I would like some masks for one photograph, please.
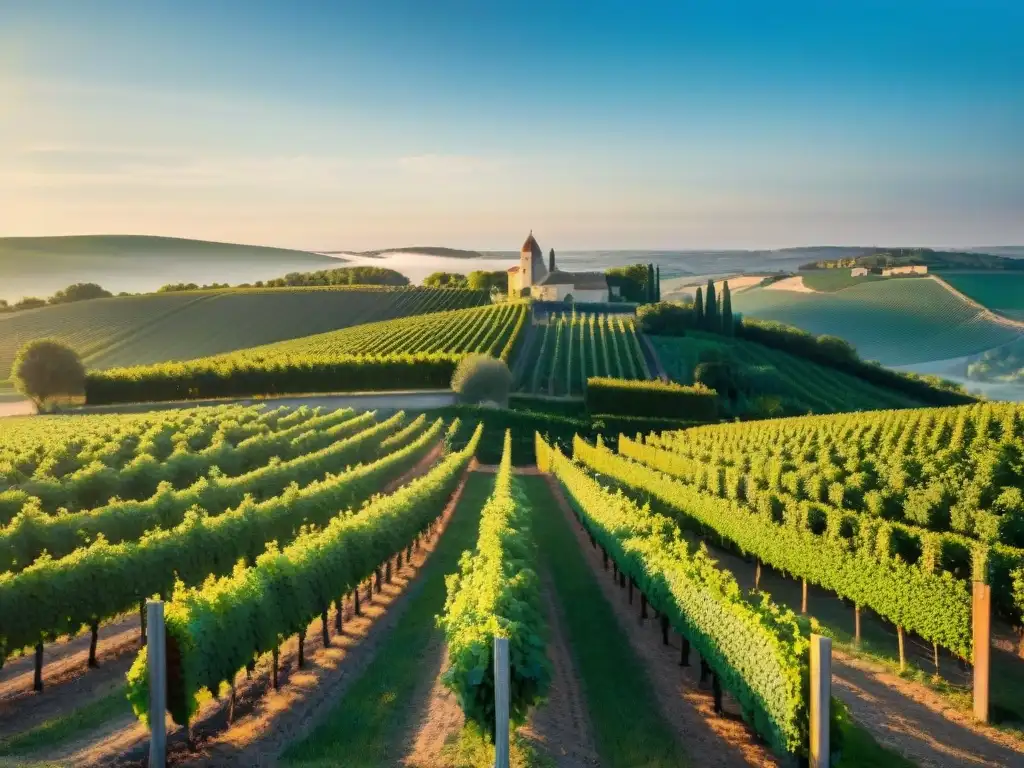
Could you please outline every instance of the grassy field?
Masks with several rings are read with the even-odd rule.
[[[31,339],[49,337],[60,339],[76,349],[90,368],[105,368],[190,359],[316,334],[367,322],[484,303],[488,299],[484,292],[419,289],[382,292],[324,288],[320,289],[256,289],[175,293],[93,300],[0,315],[0,380],[6,379],[18,348]]]
[[[712,350],[726,354],[741,367],[741,378],[747,382],[753,396],[774,396],[781,399],[786,413],[830,413],[846,411],[912,407],[920,404],[903,395],[884,389],[845,373],[751,342],[703,333],[692,333],[685,337],[649,337],[669,378],[684,384],[693,384],[693,372],[703,353]]]
[[[302,251],[174,238],[125,235],[90,235],[59,237],[0,238],[0,299],[15,300],[25,296],[48,296],[74,282],[98,282],[113,293],[151,291],[166,283],[186,282],[234,284],[278,277],[293,271],[313,271],[345,265],[342,260]]]
[[[733,299],[734,311],[750,317],[785,322],[813,333],[839,336],[854,344],[863,358],[891,365],[903,365],[955,358],[980,352],[1012,340],[1020,335],[1013,330],[981,316],[981,311],[954,295],[934,280],[910,278],[870,282],[831,293],[804,293],[756,288],[736,294]]]
[[[1024,320],[1024,273],[1010,272],[965,272],[952,271],[939,273],[940,277],[955,288],[979,303],[999,313],[1015,319]]]

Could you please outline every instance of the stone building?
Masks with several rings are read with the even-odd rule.
[[[609,302],[609,289],[606,277],[602,272],[568,272],[557,269],[554,251],[550,253],[549,264],[545,264],[543,253],[531,231],[520,252],[520,264],[508,270],[509,296],[530,296],[538,300],[604,303]]]

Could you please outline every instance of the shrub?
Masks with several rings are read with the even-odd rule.
[[[672,382],[627,380],[597,377],[588,379],[585,398],[589,412],[622,415],[685,419],[695,421],[714,421],[717,417],[717,392],[702,385],[685,386]]]
[[[451,387],[456,392],[461,403],[472,404],[489,401],[502,405],[507,404],[512,384],[512,376],[505,362],[486,355],[466,355],[457,365],[451,381]]]
[[[46,300],[35,297],[24,297],[13,305],[13,310],[21,310],[32,309],[46,306]]]
[[[693,306],[666,302],[661,302],[653,304],[647,304],[637,308],[637,316],[640,328],[645,333],[652,335],[675,336],[684,336],[687,330],[693,329],[695,323]]]
[[[48,339],[41,339],[29,342],[22,347],[15,358],[11,376],[18,391],[30,398],[39,410],[43,410],[53,398],[82,396],[85,386],[85,369],[76,352],[61,342]]]
[[[69,286],[65,289],[57,292],[49,299],[49,304],[59,304],[99,298],[107,298],[112,297],[112,293],[104,289],[100,285],[93,283],[77,283]]]
[[[695,383],[717,391],[719,395],[730,400],[735,400],[738,395],[739,386],[738,381],[738,373],[732,364],[726,360],[701,362],[695,367],[693,377]]]

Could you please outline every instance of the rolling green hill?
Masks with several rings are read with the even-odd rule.
[[[880,387],[843,372],[752,342],[713,334],[692,332],[684,337],[650,336],[651,341],[666,372],[674,380],[683,384],[694,384],[693,373],[703,354],[712,351],[725,356],[738,365],[745,401],[737,406],[740,413],[758,407],[768,409],[772,405],[766,402],[759,407],[751,401],[757,398],[774,399],[779,412],[773,415],[819,413],[913,407],[921,404],[905,395]]]
[[[936,280],[916,278],[890,278],[885,280],[870,281],[829,293],[806,293],[758,287],[736,294],[733,298],[733,310],[750,317],[783,322],[816,334],[836,335],[855,345],[861,357],[888,365],[904,365],[955,358],[984,351],[1017,338],[1021,334],[949,291]]]
[[[106,368],[197,358],[343,328],[361,323],[442,310],[478,306],[489,300],[485,292],[441,289],[381,289],[336,287],[320,288],[239,289],[158,294],[95,300],[52,306],[0,316],[0,380],[7,378],[18,347],[31,339],[47,337],[59,338],[78,350],[89,368]]]
[[[164,237],[125,235],[86,235],[61,237],[22,237],[0,238],[0,299],[16,300],[26,296],[48,296],[74,282],[95,282],[116,293],[150,291],[166,283],[185,282],[234,284],[278,277],[292,271],[311,271],[343,265],[344,261],[326,256],[295,250]]]
[[[991,272],[981,271],[949,271],[938,273],[939,277],[972,299],[994,311],[1014,319],[1024,320],[1024,273]]]

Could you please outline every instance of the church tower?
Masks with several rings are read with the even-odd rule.
[[[527,288],[540,282],[547,274],[542,252],[531,231],[522,247],[520,255],[520,288]]]

